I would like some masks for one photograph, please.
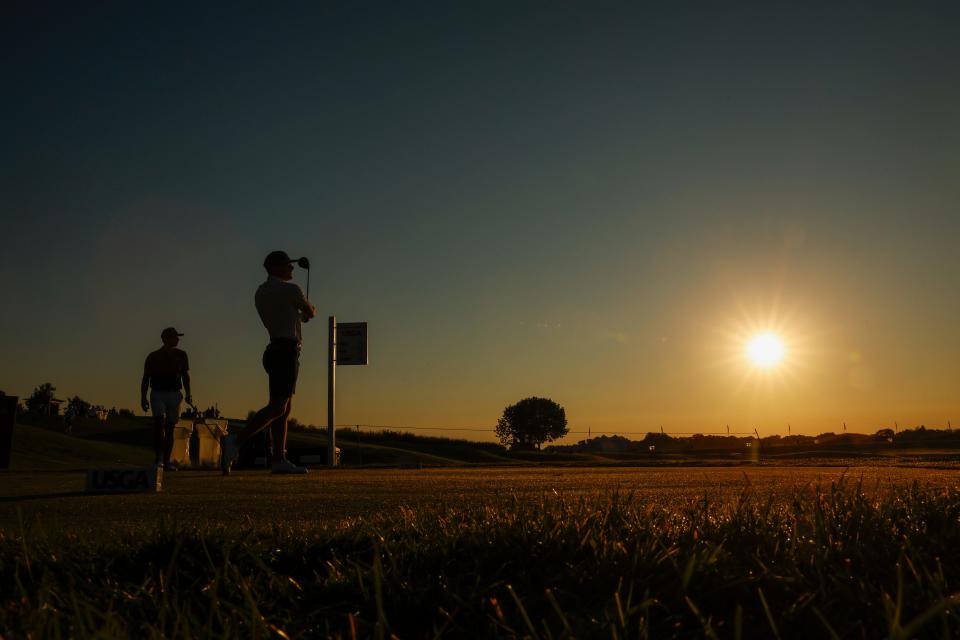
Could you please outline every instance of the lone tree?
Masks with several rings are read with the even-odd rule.
[[[496,428],[496,433],[501,443],[505,445],[509,444],[512,449],[540,449],[543,442],[549,442],[562,437],[568,433],[567,422],[563,407],[548,398],[529,397],[505,408]]]

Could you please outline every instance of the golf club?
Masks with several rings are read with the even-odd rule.
[[[298,267],[299,266],[307,271],[307,285],[306,296],[309,300],[310,278],[310,264],[308,258],[302,257],[297,260]]]

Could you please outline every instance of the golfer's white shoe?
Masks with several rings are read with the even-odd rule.
[[[298,466],[288,460],[280,460],[272,463],[272,468],[271,470],[273,474],[305,474],[309,471],[304,467]]]
[[[238,458],[239,452],[236,435],[231,434],[224,437],[221,443],[221,468],[223,475],[229,475],[233,465]]]

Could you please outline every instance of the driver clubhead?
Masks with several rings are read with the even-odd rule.
[[[297,261],[298,266],[305,269],[309,270],[310,268],[310,263],[307,257],[300,257]]]

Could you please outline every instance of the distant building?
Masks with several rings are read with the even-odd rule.
[[[61,399],[51,398],[47,398],[40,406],[40,415],[55,416],[60,415],[60,411],[61,405],[63,405],[65,401]]]

